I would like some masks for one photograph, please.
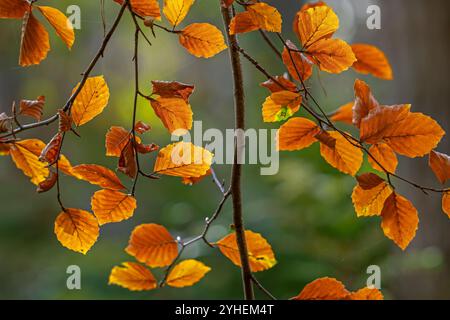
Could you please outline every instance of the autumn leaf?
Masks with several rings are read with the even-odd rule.
[[[332,166],[344,173],[355,176],[361,167],[363,162],[363,151],[351,143],[337,131],[329,131],[327,132],[323,132],[315,136],[321,143],[320,151],[323,158]]]
[[[153,94],[166,98],[178,98],[182,99],[188,103],[189,98],[195,89],[194,85],[185,84],[180,82],[174,81],[152,81]]]
[[[51,7],[45,6],[37,6],[41,13],[45,17],[55,30],[60,38],[61,38],[70,50],[75,40],[75,36],[73,27],[71,22],[62,12],[57,9]]]
[[[317,6],[316,7],[312,7],[306,10],[302,10],[297,13],[294,23],[294,30],[301,41],[304,48],[307,48],[311,45],[322,39],[328,39],[339,29],[339,18],[329,6]]]
[[[448,190],[443,194],[442,203],[442,208],[445,214],[446,213],[450,219],[450,190]]]
[[[46,179],[38,184],[36,191],[38,193],[43,193],[47,192],[52,189],[55,185],[57,181],[58,177],[57,173],[51,171]]]
[[[398,160],[396,155],[392,148],[388,145],[384,143],[379,143],[381,144],[376,144],[370,147],[369,152],[371,156],[368,157],[368,160],[371,165],[373,169],[384,172],[383,168],[378,164],[380,164],[390,173],[395,173],[398,165]],[[374,157],[376,160],[375,162]]]
[[[314,3],[307,3],[302,6],[301,11],[305,11],[311,8],[322,6],[327,6],[325,2],[323,1],[318,1]]]
[[[106,153],[107,156],[120,157],[123,149],[129,144],[132,137],[131,133],[123,128],[116,126],[112,126],[107,132],[105,141]]]
[[[73,121],[70,115],[69,115],[61,109],[58,109],[59,123],[59,132],[67,132],[71,130]]]
[[[164,267],[170,265],[178,255],[178,244],[165,227],[155,224],[142,224],[134,229],[131,235],[128,246],[125,251],[132,256],[133,256],[140,262],[144,263],[153,268],[160,267]]]
[[[289,91],[280,91],[273,94],[265,100],[262,111],[263,117],[264,122],[278,122],[283,121],[288,119],[299,110],[302,100],[301,94],[296,93]]]
[[[31,11],[31,9],[28,9],[25,14],[23,18],[23,23],[22,30],[20,54],[19,61],[20,66],[27,66],[39,64],[43,60],[46,58],[47,54],[50,49],[49,36],[46,30],[42,24],[37,20]]]
[[[30,5],[27,1],[23,0],[1,0],[0,3],[0,18],[4,18],[21,19],[29,9]]]
[[[63,136],[61,133],[57,133],[43,149],[39,157],[39,161],[46,162],[51,165],[55,165],[58,160],[59,155],[60,157],[60,153],[61,145],[63,140]]]
[[[272,268],[277,262],[271,247],[269,243],[259,233],[255,233],[247,229],[245,232],[246,241],[248,252],[250,267],[252,272],[257,272],[266,270]],[[241,262],[237,244],[236,233],[232,233],[220,240],[215,244],[225,256],[233,262],[237,266],[241,267]]]
[[[136,201],[134,197],[115,190],[106,189],[95,192],[91,199],[91,207],[100,225],[103,225],[109,223],[114,223],[126,220],[132,217],[137,206]]]
[[[130,0],[131,8],[132,6],[132,11],[138,15],[144,18],[147,17],[151,17],[160,20],[161,15],[160,13],[160,9],[158,0]],[[123,0],[113,0],[119,4],[123,6]]]
[[[211,169],[210,169],[203,175],[199,177],[184,177],[182,178],[182,182],[183,184],[191,186],[198,183],[204,179],[205,178],[211,175],[212,173]]]
[[[167,278],[166,283],[170,286],[180,288],[194,285],[202,279],[211,269],[211,268],[196,260],[190,259],[189,260],[185,260],[176,265],[170,272]]]
[[[134,129],[135,131],[140,134],[143,134],[151,130],[151,126],[141,121],[139,121],[135,124]]]
[[[46,164],[40,161],[39,160],[39,156],[45,145],[42,141],[35,139],[29,139],[16,142],[10,146],[10,154],[12,159],[16,165],[18,169],[22,170],[24,174],[30,178],[32,183],[36,185],[44,181],[49,174],[49,171]]]
[[[386,199],[392,194],[393,190],[386,181],[382,180],[378,184],[374,184],[371,188],[367,188],[367,186],[362,187],[358,184],[354,189],[352,195],[352,200],[358,217],[366,217],[377,216],[381,215]],[[372,175],[377,176],[373,174],[367,174]]]
[[[383,51],[376,47],[376,46],[364,44],[353,44],[351,47],[354,53],[357,60],[353,65],[353,68],[358,72],[364,74],[371,74],[379,78],[386,80],[393,80],[393,73],[392,68],[390,64]]]
[[[338,39],[322,39],[315,42],[308,47],[307,52],[308,58],[319,66],[320,69],[329,73],[333,73],[337,74],[347,70],[352,66],[356,59],[350,46],[345,41]]]
[[[165,175],[181,177],[199,177],[204,175],[210,169],[212,162],[213,154],[206,149],[196,146],[191,143],[179,142],[167,146],[161,149],[156,160],[154,167],[154,172]]]
[[[120,155],[117,170],[125,174],[132,179],[135,179],[138,171],[137,165],[136,154],[133,144],[132,140],[130,139],[128,143],[125,146]]]
[[[193,114],[191,107],[185,100],[178,98],[171,98],[160,97],[151,100],[151,105],[156,114],[161,120],[164,126],[168,129],[171,134],[175,134],[181,136],[185,134],[189,130],[192,128]]]
[[[73,176],[79,179],[84,180],[92,184],[100,186],[101,188],[115,190],[121,190],[126,189],[125,187],[115,173],[111,170],[102,166],[93,164],[84,164],[73,167],[72,172]]]
[[[432,170],[440,182],[441,184],[445,184],[450,178],[450,156],[447,155],[436,151],[431,151],[430,155],[429,156],[429,165]]]
[[[125,262],[120,266],[115,266],[111,271],[109,278],[109,284],[117,285],[123,287],[132,291],[136,291],[151,290],[157,288],[157,282],[150,270],[141,265],[137,263],[129,262]]]
[[[186,48],[188,52],[197,57],[209,58],[214,56],[227,48],[222,32],[216,27],[207,23],[195,23],[188,26],[182,30],[179,36],[179,40],[181,45]]]
[[[314,281],[305,286],[303,290],[295,297],[291,300],[343,300],[347,299],[350,294],[350,292],[346,290],[345,286],[339,281],[333,278],[322,278]]]
[[[44,96],[40,96],[35,100],[21,100],[20,103],[20,107],[19,114],[21,115],[25,115],[33,118],[38,121],[40,121],[43,114],[43,110],[45,103],[45,98]]]
[[[314,137],[322,130],[313,122],[305,118],[292,118],[282,126],[280,128],[278,132],[277,140],[278,144],[278,149],[282,151],[290,151],[301,150],[307,148],[318,140]]]
[[[384,300],[383,293],[382,295],[381,291],[375,288],[370,288],[366,287],[366,288],[361,289],[356,292],[352,292],[349,297],[350,300],[354,300],[363,301],[368,300],[373,301],[380,300]]]
[[[281,91],[285,91],[285,90],[293,92],[297,92],[297,88],[296,84],[282,76],[276,76],[272,79],[270,79],[260,84],[263,87],[267,88],[272,93],[278,92]]]
[[[107,106],[110,95],[109,89],[103,76],[97,76],[88,78],[72,105],[71,112],[72,118],[76,126],[80,126],[88,122],[103,112],[104,108]],[[74,88],[73,93],[78,89],[79,84]]]
[[[413,205],[405,198],[399,195],[395,192],[393,192],[390,197],[386,200],[381,214],[382,218],[382,222],[381,226],[386,236],[397,244],[402,250],[406,249],[414,237],[418,228],[419,220],[417,211]]]
[[[354,101],[351,102],[346,104],[342,106],[337,110],[333,113],[330,119],[335,122],[341,122],[346,124],[353,125],[353,113]]]
[[[163,11],[164,14],[171,24],[175,27],[181,23],[184,19],[188,13],[195,0],[164,0],[164,4]]]
[[[361,123],[362,119],[366,118],[371,111],[379,107],[379,104],[372,94],[369,86],[363,81],[357,79],[354,85],[355,99],[353,109],[353,124],[359,128]]]
[[[99,228],[97,220],[93,215],[86,211],[78,209],[67,209],[60,213],[55,221],[54,231],[59,242],[65,247],[71,250],[85,254],[87,253],[97,240],[99,233]]]
[[[237,14],[230,22],[229,31],[231,35],[249,32],[260,29],[271,32],[281,32],[282,26],[282,18],[280,14],[277,9],[265,3],[256,3],[252,5],[246,6],[246,11]]]
[[[300,81],[300,77],[304,81],[308,80],[312,74],[312,65],[308,58],[304,54],[299,52],[296,46],[291,41],[287,40],[286,45],[283,50],[282,54],[282,58],[283,62],[287,69],[289,73],[295,80]]]
[[[358,185],[364,190],[370,190],[378,186],[384,182],[385,182],[385,180],[376,174],[372,173],[366,173],[368,174],[363,174],[355,177],[358,183]]]

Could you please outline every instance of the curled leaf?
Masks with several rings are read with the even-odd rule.
[[[55,185],[57,181],[58,177],[57,173],[51,171],[46,179],[38,184],[38,186],[36,190],[36,192],[40,193],[44,193],[47,192],[52,189]]]
[[[40,96],[35,100],[21,100],[20,103],[20,109],[19,114],[29,116],[33,118],[38,121],[40,121],[43,114],[43,110],[45,103],[45,98],[44,96]]]

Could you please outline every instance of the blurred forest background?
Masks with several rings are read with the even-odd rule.
[[[382,273],[382,290],[387,299],[450,299],[450,222],[440,209],[440,198],[436,195],[426,196],[399,183],[400,191],[411,199],[419,210],[421,222],[417,237],[404,253],[383,236],[379,219],[357,219],[350,198],[355,181],[331,168],[321,159],[317,145],[307,151],[281,154],[280,173],[274,176],[259,176],[259,166],[246,166],[244,178],[244,209],[247,228],[263,234],[272,245],[279,263],[274,268],[257,276],[278,298],[288,298],[297,294],[305,284],[319,277],[328,276],[339,278],[352,290],[365,286],[367,266],[380,265]],[[54,191],[41,195],[35,194],[35,188],[6,156],[0,162],[0,299],[219,299],[242,298],[240,270],[219,253],[200,243],[186,251],[185,258],[195,257],[212,267],[212,271],[196,286],[184,289],[164,288],[149,292],[133,293],[107,283],[111,267],[133,259],[124,252],[131,230],[139,224],[152,222],[165,225],[174,236],[189,237],[201,233],[204,218],[212,213],[221,197],[209,179],[191,187],[182,185],[179,179],[166,177],[158,181],[140,181],[137,190],[138,208],[133,218],[125,222],[103,226],[98,242],[85,257],[60,246],[53,232],[54,219],[60,211]],[[414,111],[432,115],[449,131],[449,18],[450,2],[443,0],[399,0],[393,1],[329,0],[342,22],[338,36],[352,43],[363,42],[377,45],[386,52],[393,66],[395,79],[389,82],[359,75],[352,71],[337,75],[320,74],[320,79],[315,75],[311,84],[321,104],[330,112],[353,99],[353,83],[357,77],[369,82],[378,100],[385,104],[412,103]],[[76,42],[70,53],[53,31],[49,29],[52,48],[47,59],[38,66],[24,69],[18,66],[21,22],[17,20],[0,20],[0,111],[9,111],[12,101],[46,95],[45,116],[49,116],[62,106],[98,48],[103,36],[99,1],[77,1],[82,15],[81,30],[76,30]],[[203,128],[233,128],[231,79],[227,51],[209,60],[192,58],[179,44],[175,36],[158,30],[152,48],[141,41],[141,84],[144,92],[151,92],[150,80],[174,80],[195,84],[196,90],[191,100],[195,120],[203,120]],[[82,139],[69,134],[63,150],[73,164],[96,163],[115,169],[117,159],[105,157],[104,136],[111,125],[130,126],[133,95],[132,53],[134,28],[130,16],[126,16],[92,75],[105,75],[111,91],[110,103],[103,114],[79,130]],[[244,60],[248,128],[277,128],[262,122],[260,108],[268,92],[258,85],[264,78]],[[274,74],[281,74],[284,68],[257,32],[240,36],[241,45]],[[69,206],[89,210],[91,196],[96,188],[84,182],[62,177],[63,202]],[[211,22],[223,29],[218,2],[213,0],[197,0],[183,25],[194,22]],[[166,145],[171,138],[146,101],[140,100],[138,118],[153,125],[153,130],[145,137],[146,141]],[[425,185],[436,185],[436,180],[427,166],[427,159],[409,160],[401,158],[400,173]],[[292,19],[304,2],[296,0],[274,0],[269,2],[279,8],[284,17],[283,30],[286,37],[297,41],[292,32]],[[220,220],[211,228],[209,239],[216,240],[228,233],[231,220],[231,207],[229,202]],[[82,290],[69,291],[66,287],[66,267],[77,264],[82,269]],[[382,30],[367,30],[367,6],[377,4],[381,7]],[[52,127],[27,132],[23,137],[36,137],[48,142],[56,128]],[[108,27],[120,7],[111,0],[105,0]],[[74,1],[39,1],[39,5],[52,5],[63,11]],[[220,178],[229,180],[229,166],[219,166],[215,168]],[[439,150],[449,152],[449,138],[444,139]],[[153,158],[143,162],[147,171],[152,168]]]

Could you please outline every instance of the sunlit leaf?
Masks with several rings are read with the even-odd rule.
[[[369,189],[361,187],[359,184],[354,188],[352,196],[352,200],[358,217],[364,217],[377,216],[381,215],[386,199],[392,194],[393,190],[386,181],[383,181],[377,185],[376,185]]]
[[[236,34],[249,32],[260,29],[271,32],[281,32],[282,26],[282,18],[280,14],[277,9],[265,3],[261,2],[246,6],[246,11],[237,14],[230,22],[229,31],[231,35]]]
[[[115,266],[111,271],[109,278],[109,284],[117,285],[123,287],[132,291],[136,291],[151,290],[157,288],[157,282],[150,270],[141,265],[137,263],[131,262],[125,262],[121,264],[124,266]]]
[[[358,72],[364,74],[371,74],[379,78],[386,80],[393,80],[393,73],[392,68],[390,64],[383,51],[376,47],[372,45],[362,44],[354,44],[351,46],[357,60],[352,67]]]
[[[142,17],[150,17],[155,18],[159,20],[161,16],[159,4],[158,0],[130,0],[131,7],[133,12],[141,16]],[[123,0],[113,0],[116,2],[120,4],[121,5],[123,4]]]
[[[273,81],[275,80],[270,79],[265,82],[261,83],[261,86],[266,88],[270,90],[273,93],[288,90],[286,91],[296,92],[297,90],[297,86],[291,81],[282,76],[275,76],[274,78],[277,82]]]
[[[45,6],[37,6],[37,7],[43,15],[48,21],[56,31],[58,35],[64,42],[69,49],[71,48],[75,40],[75,36],[73,27],[71,22],[62,12],[57,9],[51,7]]]
[[[352,292],[349,297],[350,300],[356,300],[361,301],[368,300],[372,301],[379,300],[384,300],[383,293],[382,295],[381,291],[375,288],[370,288],[366,287],[366,288],[361,289],[356,292]]]
[[[93,164],[84,164],[73,167],[72,174],[77,178],[99,186],[106,189],[117,190],[121,190],[125,189],[125,187],[115,173],[111,170],[102,166]]]
[[[193,114],[191,107],[185,100],[178,98],[171,98],[160,97],[151,100],[151,105],[156,114],[161,120],[164,126],[168,129],[170,133],[178,135],[183,135],[192,128]]]
[[[289,91],[280,91],[274,93],[264,101],[262,112],[264,122],[277,122],[286,120],[289,118],[299,110],[302,101],[302,97],[300,94]]]
[[[285,46],[282,53],[282,59],[290,75],[296,80],[300,81],[300,77],[304,81],[308,80],[312,74],[312,65],[309,59],[302,53],[298,52],[297,48],[292,42],[288,40],[286,44],[289,48],[289,49]]]
[[[113,190],[106,189],[95,192],[91,200],[91,207],[100,225],[118,222],[128,219],[132,217],[137,206],[136,200],[133,196],[125,194],[121,192]]]
[[[429,156],[429,165],[432,170],[440,182],[440,183],[445,184],[450,178],[450,156],[447,155],[436,151],[431,151],[430,155]]]
[[[166,17],[173,26],[176,26],[182,22],[188,13],[195,0],[164,0],[163,12]]]
[[[227,48],[222,32],[216,27],[207,23],[194,23],[183,29],[179,36],[180,44],[184,47],[193,55],[197,57],[209,58],[214,56]]]
[[[387,171],[391,173],[395,173],[397,169],[398,164],[398,160],[396,155],[392,148],[388,145],[384,143],[380,143],[372,146],[369,150],[370,154],[376,159],[376,161],[370,156],[367,158],[373,169],[384,172],[383,168],[378,164],[381,164]]]
[[[367,117],[370,112],[371,111],[379,107],[379,103],[376,100],[372,94],[369,86],[363,81],[357,79],[354,85],[355,99],[353,109],[353,123],[356,127],[360,127],[361,120]]]
[[[7,18],[20,19],[24,16],[26,11],[28,10],[30,6],[28,2],[24,0],[0,0],[0,18]]]
[[[44,96],[40,96],[35,100],[21,100],[20,103],[20,109],[19,114],[21,115],[25,115],[33,118],[38,121],[40,121],[43,114],[43,110],[45,103],[45,98]]]
[[[307,50],[308,58],[319,66],[320,69],[325,72],[337,74],[347,70],[352,66],[356,59],[350,46],[345,41],[338,39],[321,39],[309,46]]]
[[[317,141],[315,137],[321,130],[317,125],[317,124],[305,118],[293,118],[280,127],[278,134],[278,149],[282,151],[290,151],[301,150],[307,148]]]
[[[336,111],[334,112],[330,118],[332,121],[345,123],[351,125],[353,124],[353,113],[354,101],[351,102],[346,104],[342,106]]]
[[[45,145],[42,141],[35,139],[29,139],[16,142],[10,146],[10,154],[12,159],[16,165],[18,169],[22,170],[24,174],[30,178],[32,183],[37,185],[46,179],[49,174],[49,171],[46,164],[40,161],[39,160],[39,156]]]
[[[19,62],[20,66],[27,66],[39,64],[43,60],[46,58],[47,54],[50,49],[49,36],[46,30],[42,24],[38,21],[30,10],[26,12],[23,18],[22,34],[21,39],[21,44]]]
[[[212,269],[201,262],[196,260],[191,259],[185,260],[176,265],[170,272],[167,278],[166,283],[170,286],[180,288],[194,285],[202,279],[202,278]]]

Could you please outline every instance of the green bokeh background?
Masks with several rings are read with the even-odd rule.
[[[246,228],[263,234],[273,247],[278,263],[273,269],[256,276],[278,298],[288,298],[297,294],[306,283],[323,276],[337,277],[353,290],[366,284],[368,265],[380,265],[382,272],[382,288],[386,298],[450,298],[449,253],[449,238],[442,229],[450,230],[450,222],[440,211],[438,196],[426,197],[402,185],[400,189],[412,199],[426,217],[412,246],[404,254],[382,235],[379,218],[357,220],[350,197],[355,181],[331,168],[322,160],[317,145],[305,151],[281,154],[280,171],[276,176],[260,176],[258,166],[245,165],[243,182]],[[217,251],[199,243],[186,250],[184,257],[200,259],[213,270],[195,287],[182,289],[164,288],[149,292],[133,293],[116,286],[107,286],[111,267],[133,259],[124,252],[131,230],[141,223],[157,223],[165,225],[173,235],[187,239],[201,232],[204,219],[214,211],[221,197],[209,178],[193,187],[182,185],[179,179],[167,177],[157,181],[140,180],[137,189],[138,208],[132,219],[121,223],[102,226],[99,240],[86,256],[69,251],[59,244],[53,232],[53,224],[59,210],[54,191],[40,195],[35,193],[35,188],[7,157],[1,157],[0,167],[0,299],[223,299],[242,298],[240,271]],[[438,89],[422,103],[412,107],[417,111],[434,115],[445,129],[449,129],[448,81],[442,82],[448,69],[448,56],[441,53],[442,47],[434,53],[426,49],[436,36],[448,49],[448,38],[438,38],[439,29],[448,30],[448,15],[427,11],[423,1],[379,1],[383,19],[382,30],[368,31],[365,24],[368,1],[329,1],[341,18],[339,36],[353,43],[361,41],[376,44],[386,51],[393,64],[396,80],[388,82],[350,72],[339,75],[316,74],[310,85],[326,110],[331,111],[352,99],[354,78],[362,78],[372,86],[379,101],[388,104],[420,101],[428,87],[423,74],[434,74],[433,83]],[[21,21],[0,20],[0,111],[8,111],[12,101],[46,95],[45,116],[50,116],[64,104],[99,45],[103,36],[99,1],[83,1],[75,3],[81,7],[81,30],[77,30],[74,48],[69,52],[48,24],[52,49],[47,58],[38,67],[20,68],[17,64],[20,42]],[[203,128],[233,128],[232,86],[227,51],[207,60],[194,58],[181,47],[174,35],[157,30],[157,37],[151,47],[142,41],[140,54],[142,91],[150,93],[150,80],[174,80],[195,84],[196,90],[191,100],[195,120],[203,120]],[[110,103],[101,116],[79,129],[81,139],[68,134],[63,152],[73,164],[96,163],[115,169],[117,159],[105,157],[104,136],[111,125],[130,126],[133,98],[133,23],[127,13],[105,53],[91,75],[105,75],[111,92]],[[277,128],[261,121],[261,105],[268,93],[258,85],[265,79],[244,61],[248,128]],[[67,206],[90,210],[90,198],[97,188],[81,181],[62,176],[62,199]],[[241,45],[274,75],[284,73],[283,67],[256,32],[241,36]],[[217,0],[198,0],[182,26],[192,22],[210,22],[223,29]],[[138,118],[152,125],[153,129],[144,140],[165,146],[171,138],[146,101],[140,100]],[[416,177],[423,184],[437,184],[426,168],[426,159],[410,160],[401,159],[402,174]],[[291,39],[296,39],[291,30],[291,22],[302,1],[274,1],[284,16],[283,33]],[[229,202],[208,235],[212,242],[229,233],[232,213]],[[66,289],[66,267],[77,264],[82,269],[82,291]],[[56,130],[55,124],[50,127],[27,132],[23,136],[49,140]],[[107,24],[111,24],[120,6],[112,1],[105,0]],[[39,4],[52,5],[64,11],[74,1],[40,1]],[[216,166],[217,176],[229,182],[229,166]],[[424,35],[410,24],[431,26],[435,33]],[[144,156],[141,161],[148,172],[152,168],[154,156]],[[434,0],[432,7],[444,8],[449,6],[447,1]],[[443,140],[441,151],[448,152],[448,140]],[[127,177],[121,176],[125,183],[132,185]],[[366,163],[362,171],[370,170]],[[161,269],[154,272],[161,277]]]

